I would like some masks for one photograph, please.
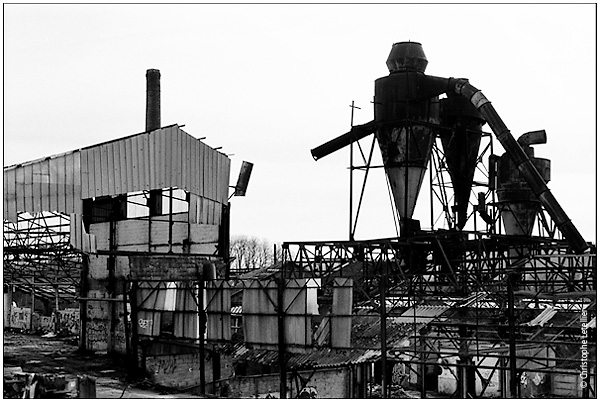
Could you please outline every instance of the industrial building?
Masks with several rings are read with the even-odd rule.
[[[211,396],[248,397],[390,398],[416,396],[493,397],[596,397],[596,244],[585,241],[549,188],[551,161],[535,156],[534,149],[553,139],[543,129],[514,137],[489,100],[466,79],[426,76],[427,58],[419,42],[394,43],[386,63],[391,74],[375,80],[374,119],[310,151],[315,161],[342,149],[350,149],[350,206],[348,240],[283,244],[283,260],[247,273],[233,271],[229,247],[230,195],[244,195],[253,164],[245,163],[231,194],[229,157],[175,126],[160,127],[160,72],[148,69],[145,132],[4,169],[4,328],[41,329],[77,334],[80,349],[125,356],[129,369],[161,385]],[[354,237],[367,180],[372,169],[386,174],[398,237],[357,241]],[[429,216],[415,216],[416,202],[429,203]],[[375,147],[382,153],[383,166],[372,163]],[[486,123],[493,133],[482,131]]]

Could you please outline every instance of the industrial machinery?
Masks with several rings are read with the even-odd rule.
[[[428,63],[420,43],[412,42],[401,42],[394,44],[386,63],[391,74],[375,81],[374,120],[366,124],[352,127],[351,131],[310,151],[316,161],[374,132],[382,155],[385,171],[393,193],[395,205],[400,219],[402,236],[410,235],[414,224],[410,224],[436,136],[440,137],[454,192],[454,205],[445,206],[453,209],[457,215],[455,229],[463,229],[467,218],[467,212],[483,124],[488,124],[506,151],[500,163],[502,188],[497,192],[501,200],[504,221],[511,227],[516,226],[526,228],[531,225],[531,217],[543,206],[576,253],[584,253],[588,245],[546,185],[550,173],[545,170],[540,174],[539,167],[549,170],[549,163],[535,163],[528,154],[533,155],[530,144],[545,142],[545,134],[533,133],[523,137],[520,143],[516,141],[488,99],[465,79],[448,78],[429,76],[424,73]],[[525,199],[511,200],[513,196],[520,197],[524,195],[507,189],[514,185],[526,189]],[[444,93],[445,99],[439,99]]]
[[[398,237],[355,241],[352,223],[352,184],[350,190],[350,232],[349,241],[284,243],[284,262],[291,277],[320,277],[325,285],[336,276],[354,277],[354,314],[362,310],[356,306],[372,306],[368,313],[380,316],[380,373],[387,373],[392,365],[408,365],[423,397],[452,375],[453,394],[460,397],[560,395],[559,388],[533,391],[526,378],[548,378],[547,384],[573,374],[573,368],[584,355],[576,349],[582,330],[576,321],[585,314],[584,328],[595,328],[596,246],[585,241],[549,189],[550,160],[534,156],[533,146],[546,143],[545,130],[526,133],[515,139],[485,95],[463,78],[448,78],[425,75],[428,62],[421,45],[415,42],[395,42],[386,63],[390,74],[375,81],[374,118],[369,123],[352,126],[350,131],[310,150],[315,161],[350,145],[351,179],[353,169],[352,146],[372,134],[379,148],[399,228]],[[438,201],[445,216],[444,227],[435,226],[432,212],[431,227],[422,229],[415,212],[420,190],[429,178],[430,202]],[[395,342],[399,323],[412,324],[409,346]],[[500,156],[493,153],[493,135],[482,131],[486,123],[506,152]],[[389,375],[381,375],[382,397],[388,396]],[[596,388],[577,391],[580,396],[592,395]],[[374,166],[360,149],[366,169]],[[555,323],[548,322],[555,313],[562,318]],[[474,176],[484,171],[485,179]],[[587,341],[593,351],[596,343]],[[595,361],[585,362],[595,368]]]

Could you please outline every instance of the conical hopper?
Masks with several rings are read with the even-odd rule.
[[[485,122],[477,110],[468,99],[458,96],[452,96],[441,100],[441,125],[448,129],[441,131],[440,137],[453,187],[457,229],[462,229],[466,223],[472,184],[478,156],[481,139],[481,130]]]
[[[411,125],[402,127],[378,130],[376,134],[381,151],[386,174],[390,184],[396,208],[401,218],[412,218],[431,152],[435,135],[430,127],[418,125]]]
[[[413,42],[403,42],[394,44],[386,63],[390,72],[389,76],[380,78],[375,81],[375,122],[377,129],[375,133],[382,155],[384,167],[389,180],[398,214],[403,220],[412,218],[419,192],[427,167],[436,133],[429,123],[439,124],[439,102],[436,94],[432,95],[425,91],[424,72],[427,60],[420,44]]]

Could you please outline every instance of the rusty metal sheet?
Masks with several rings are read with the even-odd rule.
[[[231,340],[231,290],[227,281],[221,280],[212,280],[206,282],[206,302],[207,324],[207,340],[216,341],[227,341]]]

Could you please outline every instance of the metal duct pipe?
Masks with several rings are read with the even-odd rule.
[[[469,99],[482,115],[511,159],[538,199],[548,212],[575,252],[582,253],[588,249],[588,245],[553,195],[540,174],[521,146],[512,135],[490,102],[481,91],[473,86],[465,79],[456,79],[454,87],[455,92]]]
[[[152,131],[161,128],[161,114],[160,107],[161,109],[160,94],[160,71],[156,69],[148,69],[146,74],[147,82],[146,112],[146,132]]]
[[[374,120],[370,122],[362,125],[358,125],[351,128],[351,131],[333,139],[311,150],[311,153],[314,159],[317,160],[330,154],[338,150],[375,132]]]

